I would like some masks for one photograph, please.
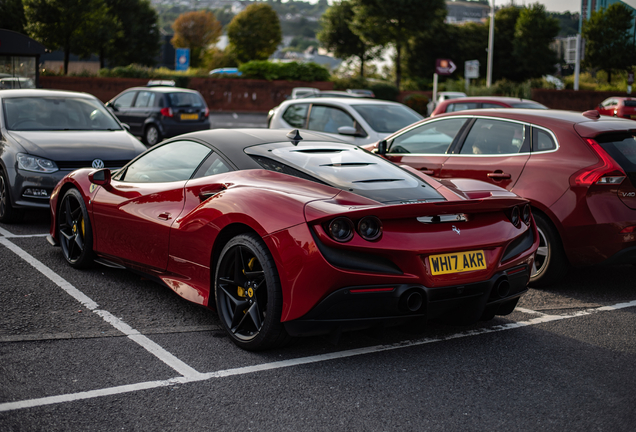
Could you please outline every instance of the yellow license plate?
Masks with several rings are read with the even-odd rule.
[[[195,114],[181,114],[180,118],[182,119],[180,120],[197,120],[198,118],[198,114],[194,113]]]
[[[437,275],[470,271],[483,269],[487,268],[485,257],[483,250],[471,251],[445,254],[433,255],[429,256],[429,262],[432,275]]]
[[[632,119],[636,119],[636,115],[630,115],[631,120]]]

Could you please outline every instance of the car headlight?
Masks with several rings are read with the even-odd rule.
[[[18,168],[23,170],[44,173],[52,173],[58,171],[57,165],[52,161],[47,159],[34,156],[26,154],[18,153],[17,156]]]

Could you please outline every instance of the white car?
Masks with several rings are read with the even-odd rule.
[[[339,139],[357,145],[362,145],[376,142],[388,136],[392,133],[422,119],[421,115],[401,103],[364,98],[304,98],[286,101],[268,113],[268,128],[299,129],[305,129],[322,132]]]

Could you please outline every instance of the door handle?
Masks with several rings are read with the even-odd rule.
[[[418,169],[420,171],[424,174],[431,176],[434,175],[434,170],[427,169],[426,167],[422,167]]]
[[[493,173],[489,173],[488,172],[487,177],[496,180],[511,179],[511,174],[507,173],[499,172],[495,172]]]
[[[202,202],[221,192],[227,188],[228,187],[224,184],[219,184],[215,185],[212,185],[204,190],[201,190],[198,195],[201,202]]]
[[[166,212],[162,212],[164,213],[160,213],[157,217],[158,217],[158,219],[164,220],[168,221],[167,220],[171,219],[171,213]]]

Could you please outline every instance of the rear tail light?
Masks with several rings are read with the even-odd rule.
[[[203,117],[206,118],[208,117],[210,112],[208,107],[206,107],[204,111]]]
[[[593,139],[586,139],[587,142],[600,159],[600,161],[575,173],[570,179],[571,186],[584,186],[588,187],[594,184],[609,184],[618,185],[625,179],[626,175],[622,169],[606,151]]]
[[[160,114],[165,117],[170,117],[171,119],[174,115],[172,109],[169,107],[165,107],[160,110]]]
[[[510,219],[514,226],[516,227],[520,227],[520,213],[519,209],[516,205],[512,210],[510,214]]]
[[[359,221],[358,226],[358,232],[362,238],[368,241],[374,241],[378,239],[382,234],[382,224],[380,220],[376,217],[372,216],[366,216]]]
[[[342,217],[338,217],[330,222],[328,230],[330,237],[339,242],[347,242],[353,238],[354,229],[353,224],[348,218]]]
[[[531,208],[529,204],[526,204],[523,208],[522,215],[522,219],[525,224],[528,225],[530,224],[531,216]]]
[[[625,234],[632,233],[636,231],[636,226],[629,226],[620,231],[621,234]]]

